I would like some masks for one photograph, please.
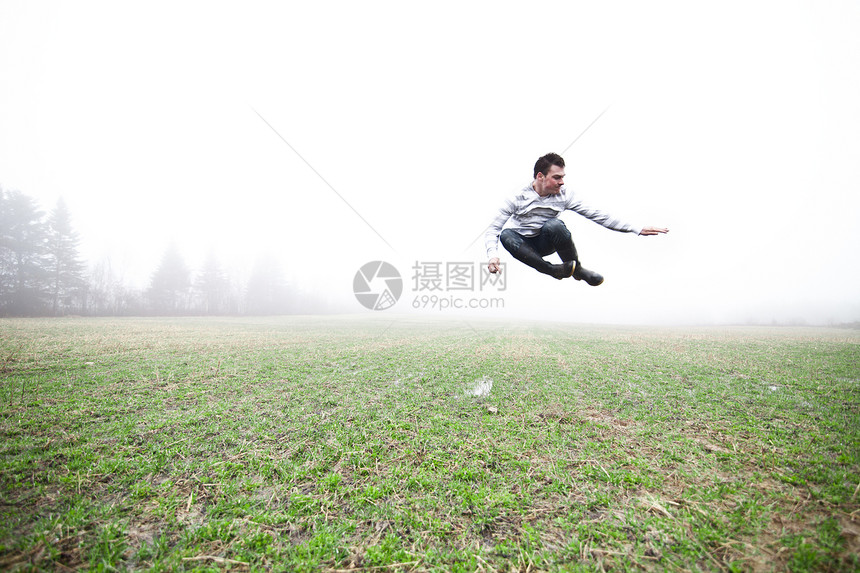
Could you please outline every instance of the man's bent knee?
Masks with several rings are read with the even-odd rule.
[[[546,222],[541,229],[541,234],[545,233],[558,236],[562,238],[570,238],[570,233],[563,221],[557,218],[555,218]]]
[[[500,235],[500,241],[507,251],[514,253],[519,250],[523,243],[523,237],[518,233],[510,229],[504,229]]]

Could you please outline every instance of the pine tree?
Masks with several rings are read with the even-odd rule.
[[[83,272],[84,264],[79,260],[78,246],[79,240],[77,234],[72,227],[70,213],[63,199],[59,199],[48,220],[47,255],[47,270],[49,274],[49,281],[48,286],[51,299],[51,308],[54,316],[61,314],[78,304],[82,304],[84,284]]]
[[[203,314],[209,315],[229,313],[230,282],[222,270],[214,253],[209,253],[195,282],[195,290],[199,298]]]
[[[31,315],[44,314],[48,297],[46,263],[46,230],[42,212],[33,199],[18,191],[7,192],[0,189],[0,315]]]
[[[190,272],[184,260],[175,245],[171,244],[166,250],[158,268],[153,275],[148,293],[152,308],[156,314],[164,314],[168,315],[185,314],[188,309],[188,305],[190,281]]]

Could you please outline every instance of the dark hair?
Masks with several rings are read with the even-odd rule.
[[[564,159],[559,155],[555,153],[548,153],[537,160],[534,167],[534,177],[537,178],[538,173],[542,173],[546,175],[552,165],[564,168],[565,164]]]

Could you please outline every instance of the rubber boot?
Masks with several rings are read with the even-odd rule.
[[[591,286],[597,286],[603,283],[604,277],[598,273],[584,268],[580,265],[578,263],[573,271],[572,276],[577,280],[583,280]]]

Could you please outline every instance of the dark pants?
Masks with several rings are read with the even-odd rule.
[[[545,274],[553,274],[553,266],[542,258],[553,253],[557,253],[563,262],[578,261],[578,255],[570,233],[563,221],[555,217],[544,224],[539,234],[533,237],[526,237],[517,232],[510,229],[504,229],[500,235],[500,241],[507,251],[518,260]]]

